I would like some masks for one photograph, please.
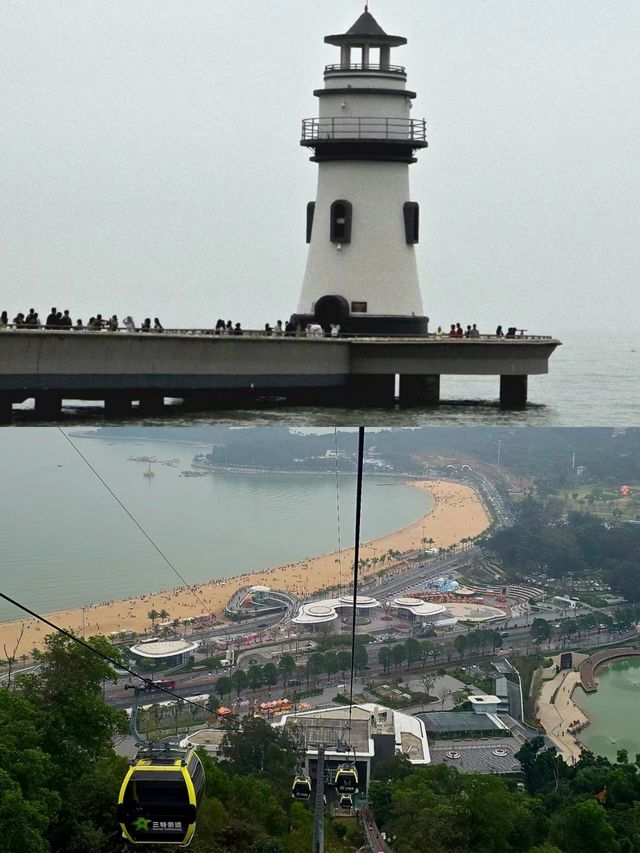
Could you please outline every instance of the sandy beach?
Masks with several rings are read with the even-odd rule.
[[[258,584],[289,590],[303,597],[331,585],[350,582],[354,548],[343,548],[339,557],[337,551],[304,559],[297,562],[186,587],[165,590],[127,599],[96,603],[83,608],[44,614],[55,624],[80,634],[87,636],[98,633],[106,635],[123,630],[130,630],[140,633],[150,628],[149,610],[168,611],[170,619],[190,618],[210,612],[221,620],[224,607],[231,596],[239,587],[249,584]],[[433,540],[434,547],[448,547],[464,538],[477,536],[488,527],[490,520],[475,490],[465,485],[443,481],[410,481],[408,485],[428,491],[435,498],[432,510],[410,525],[380,538],[364,543],[361,547],[361,560],[379,557],[390,550],[403,552],[418,548],[423,537]],[[37,620],[17,618],[0,624],[0,650],[6,646],[9,653],[13,652],[23,622],[26,628],[16,656],[28,654],[52,629]],[[392,564],[386,561],[364,569],[364,577]]]

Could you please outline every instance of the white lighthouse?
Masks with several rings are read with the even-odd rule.
[[[419,205],[410,197],[408,167],[415,162],[415,150],[427,146],[424,120],[410,118],[411,102],[416,93],[406,89],[406,72],[403,66],[391,64],[391,48],[406,44],[406,38],[386,34],[365,6],[365,11],[345,34],[325,36],[325,42],[340,47],[340,62],[324,67],[324,88],[313,91],[319,99],[319,118],[303,119],[301,144],[314,150],[311,160],[318,163],[317,199],[307,205],[307,226],[308,258],[297,312],[291,320],[304,324],[315,321],[326,329],[337,322],[343,331],[366,334],[418,335],[427,333],[428,318],[424,316],[414,249],[419,239]]]

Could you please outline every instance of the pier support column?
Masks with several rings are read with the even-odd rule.
[[[161,414],[164,410],[164,394],[160,391],[148,391],[139,395],[139,409],[141,413],[148,415]]]
[[[393,406],[395,398],[395,374],[351,374],[348,390],[350,400],[357,406],[375,406],[386,407]]]
[[[13,404],[13,400],[11,396],[7,394],[0,394],[0,424],[10,423],[12,419]]]
[[[118,392],[113,394],[106,395],[104,401],[104,409],[106,417],[125,417],[131,414],[131,398],[127,395]]]
[[[500,402],[503,407],[512,408],[525,407],[527,400],[528,375],[500,375]]]
[[[439,402],[440,396],[440,375],[409,375],[400,375],[399,400],[401,405],[409,405],[434,404]]]
[[[47,391],[45,392],[36,393],[35,398],[35,414],[38,419],[53,420],[57,420],[61,418],[62,401],[62,397],[60,393]]]

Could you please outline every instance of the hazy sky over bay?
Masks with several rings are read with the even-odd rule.
[[[66,308],[86,320],[92,313],[160,317],[165,325],[211,325],[219,315],[254,326],[285,317],[295,309],[305,264],[305,204],[315,197],[317,169],[299,143],[300,119],[316,115],[324,65],[338,60],[338,49],[322,43],[326,34],[346,31],[363,10],[360,2],[269,0],[0,0],[0,310]],[[622,317],[634,324],[639,311],[640,229],[640,4],[635,0],[425,0],[376,0],[369,9],[387,32],[407,36],[409,44],[392,52],[392,62],[407,65],[409,88],[418,91],[412,115],[426,118],[430,146],[411,169],[412,198],[421,204],[422,219],[418,261],[425,307],[433,325],[477,321],[482,330],[512,323],[536,332],[561,332],[569,328],[619,330]]]

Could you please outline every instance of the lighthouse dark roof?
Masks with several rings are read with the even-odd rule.
[[[364,44],[394,46],[406,44],[406,38],[387,34],[379,25],[371,13],[365,10],[345,34],[330,35],[325,37],[325,43],[337,45],[360,45]]]
[[[366,35],[385,36],[387,35],[368,10],[362,14],[347,32],[347,35],[356,35],[361,36]]]

